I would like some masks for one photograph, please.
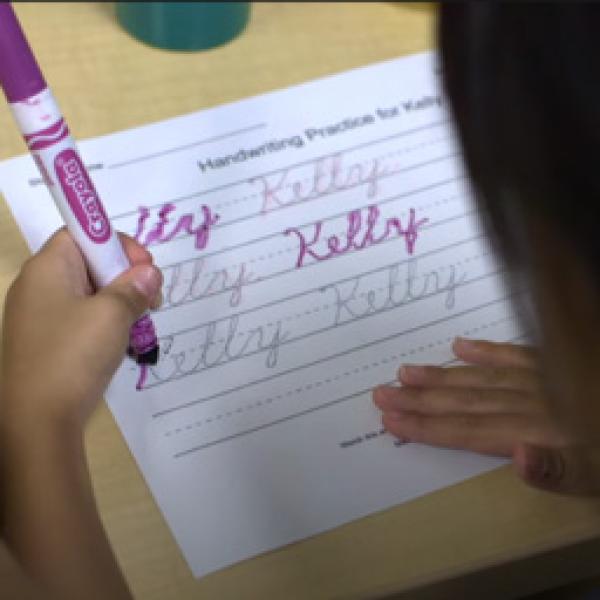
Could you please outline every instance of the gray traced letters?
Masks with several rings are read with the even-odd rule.
[[[284,331],[280,320],[271,325],[263,325],[250,328],[246,331],[239,331],[239,316],[235,315],[225,320],[212,322],[190,333],[173,334],[159,340],[162,348],[163,343],[168,350],[163,354],[164,358],[158,365],[149,368],[150,376],[147,387],[177,379],[254,354],[265,353],[265,365],[269,368],[277,367],[280,347],[289,337],[289,331]]]
[[[192,261],[175,265],[164,270],[164,284],[163,288],[164,300],[163,308],[175,307],[190,302],[221,293],[228,292],[228,302],[230,307],[237,307],[242,302],[242,289],[244,285],[256,281],[256,277],[249,272],[245,263],[217,270],[209,273],[205,273],[205,260],[202,256]]]
[[[406,262],[390,266],[387,270],[387,282],[385,287],[373,289],[365,282],[365,277],[361,275],[350,281],[332,284],[321,288],[322,294],[330,291],[333,295],[334,316],[333,321],[336,326],[352,320],[401,306],[431,296],[442,294],[444,305],[448,311],[455,307],[457,287],[466,280],[467,272],[460,272],[458,265],[451,265],[444,269],[432,270],[422,275],[418,274],[417,260],[413,259]]]

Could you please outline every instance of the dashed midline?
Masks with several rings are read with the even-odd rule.
[[[312,382],[285,392],[224,412],[212,417],[197,421],[167,431],[162,435],[169,437],[209,424],[214,421],[240,414],[261,406],[310,390],[315,387],[319,387],[333,383],[343,378],[347,378],[391,362],[397,362],[403,359],[452,342],[457,336],[453,335],[433,342],[414,347],[406,351],[384,357],[378,360],[345,371],[321,380]],[[462,335],[471,335],[509,321],[515,320],[515,316],[511,315],[506,317],[485,323],[469,329],[463,330]]]

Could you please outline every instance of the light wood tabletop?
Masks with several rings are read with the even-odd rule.
[[[144,600],[184,600],[189,598],[268,599],[370,598],[398,594],[407,598],[508,598],[600,572],[594,557],[600,535],[600,502],[539,493],[519,483],[509,466],[199,579],[193,578],[107,408],[103,404],[92,419],[87,436],[89,461],[101,514],[110,538],[135,597]],[[196,53],[180,53],[157,50],[135,41],[118,26],[111,3],[19,3],[15,7],[73,132],[81,140],[243,98],[362,65],[431,48],[434,42],[434,11],[432,6],[395,3],[275,3],[256,3],[249,26],[242,36],[222,48]],[[29,253],[5,203],[0,204],[0,284],[3,294]],[[0,159],[24,153],[25,147],[5,106],[0,106]]]

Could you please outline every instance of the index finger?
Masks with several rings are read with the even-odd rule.
[[[467,363],[483,366],[494,367],[511,367],[535,369],[538,364],[538,354],[535,347],[504,342],[494,342],[482,340],[473,340],[457,337],[453,344],[453,350],[456,356]]]

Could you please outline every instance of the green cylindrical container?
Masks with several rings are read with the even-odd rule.
[[[249,18],[250,2],[116,2],[116,12],[119,22],[131,35],[150,45],[166,49],[191,51],[211,48],[226,43],[238,35],[244,28]]]

